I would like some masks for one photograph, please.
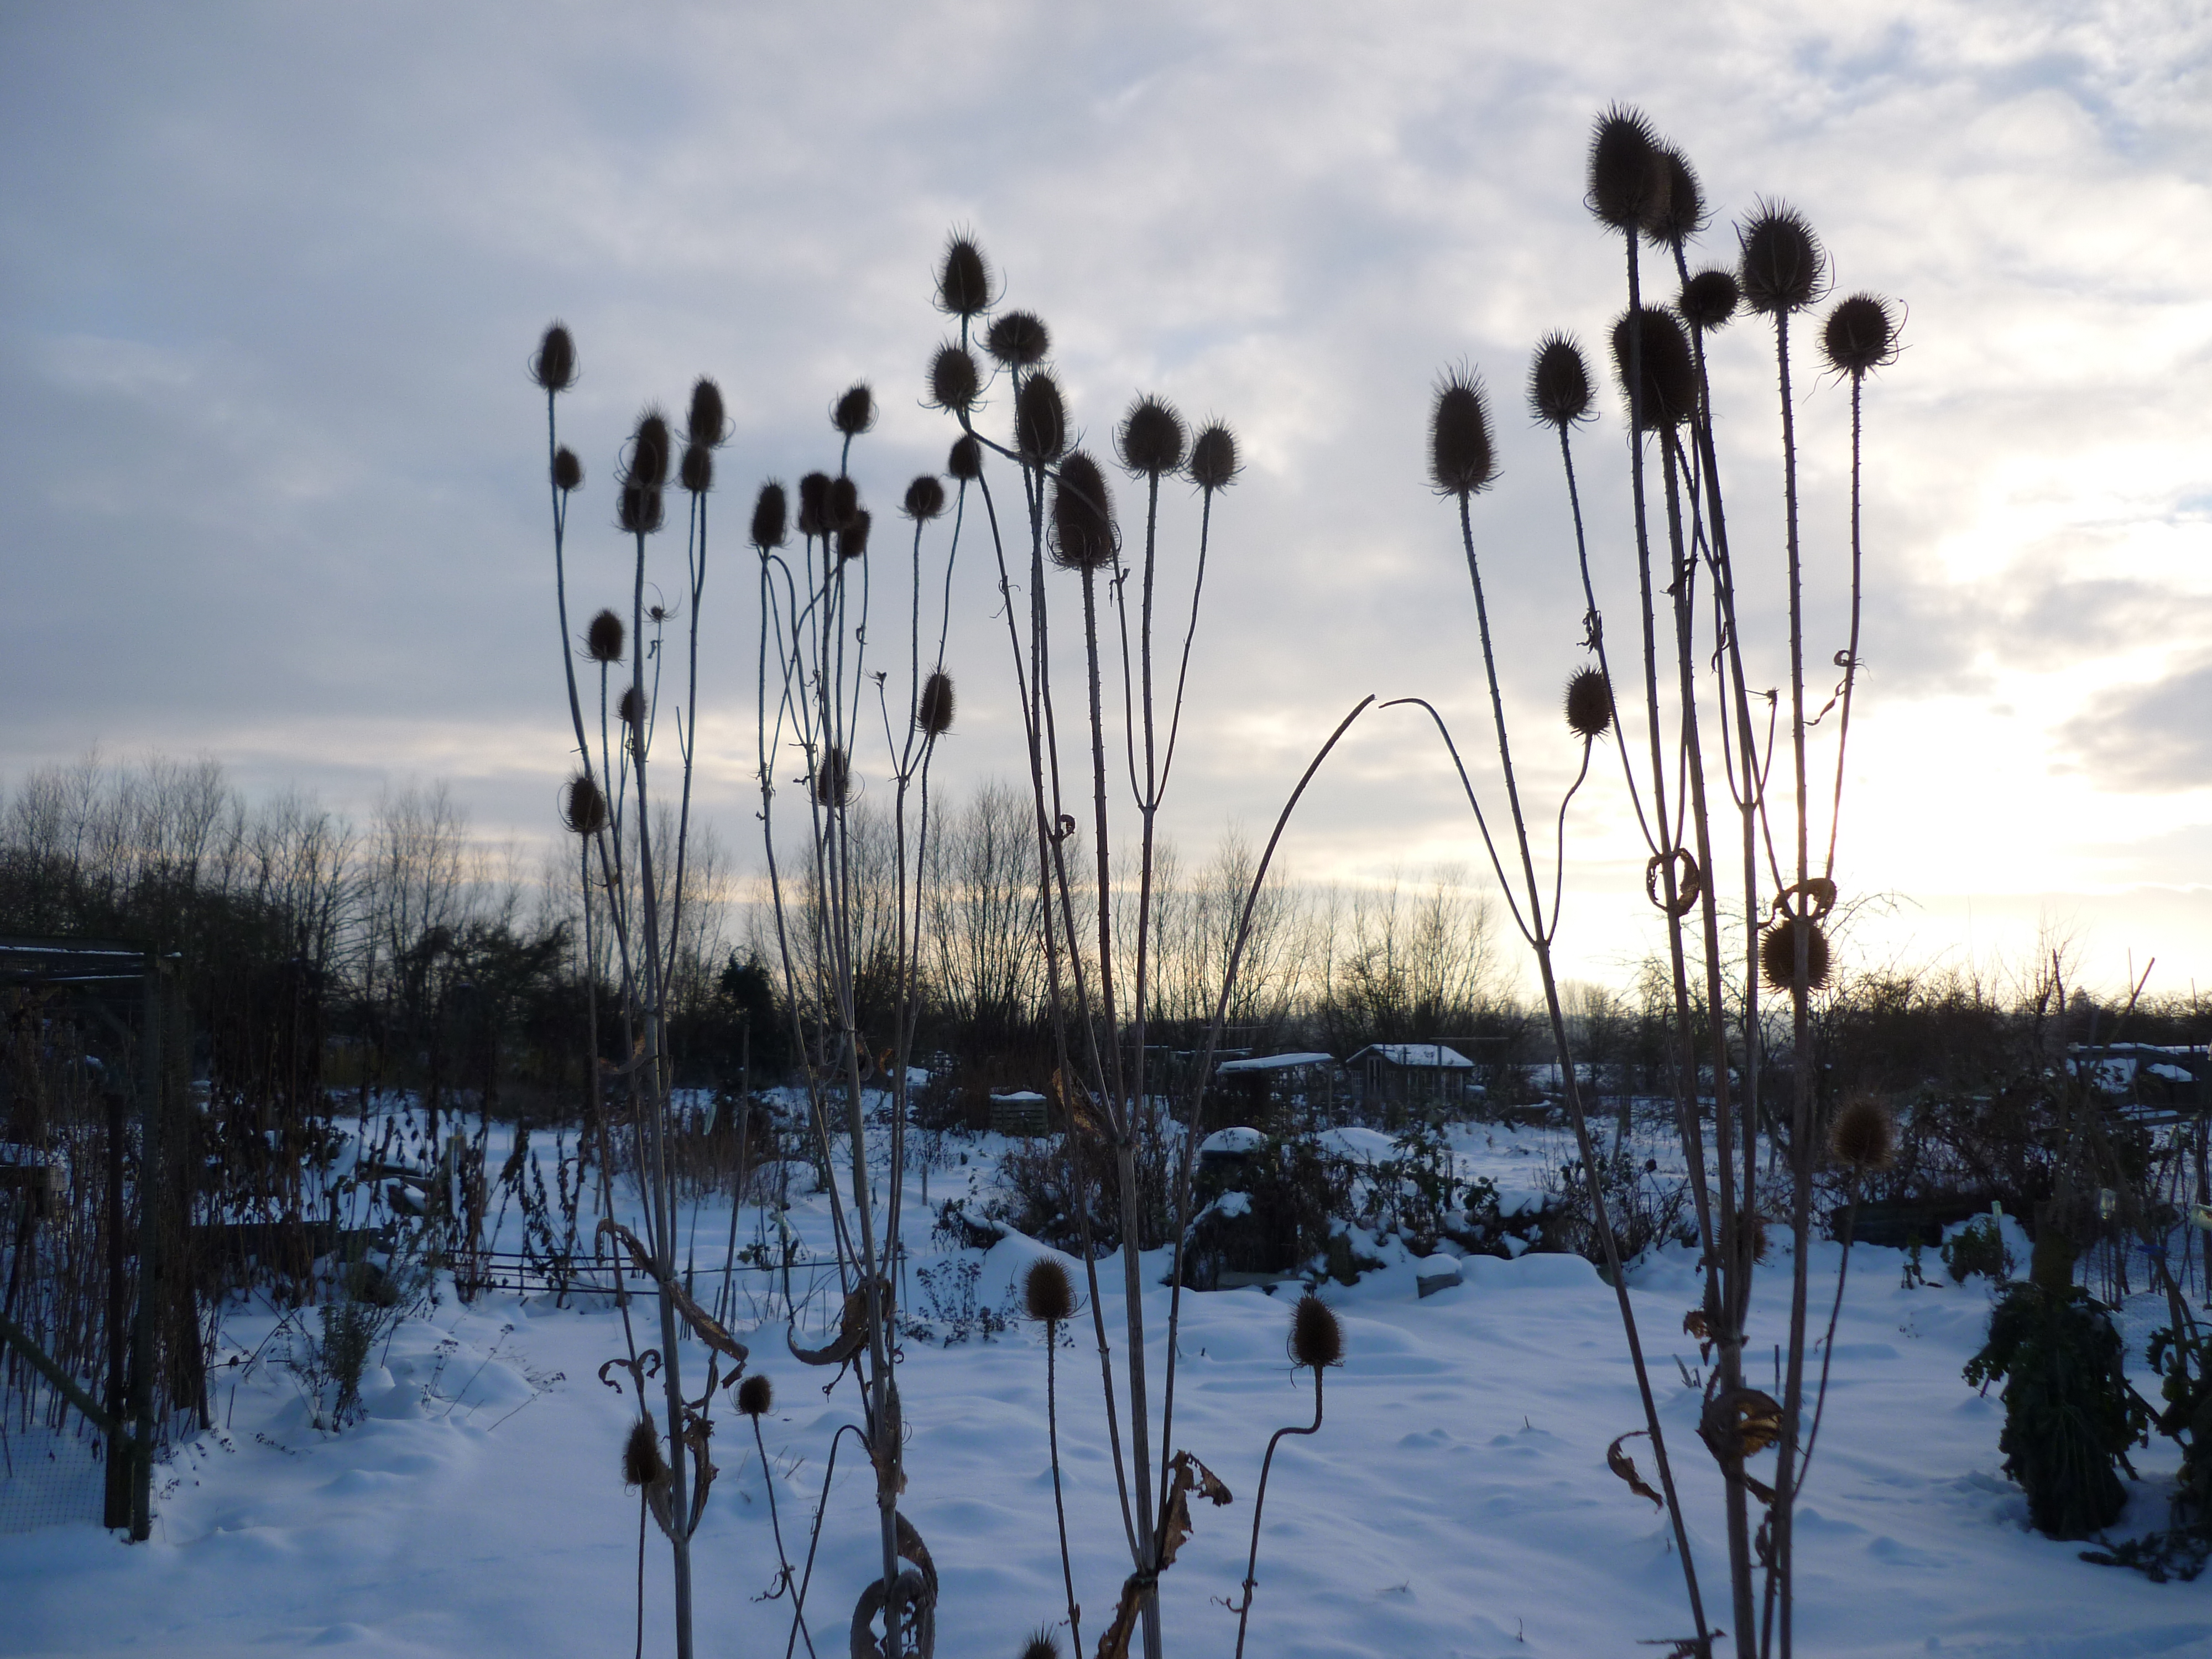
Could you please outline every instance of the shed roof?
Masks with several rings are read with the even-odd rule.
[[[1388,1065],[1412,1069],[1474,1070],[1474,1062],[1451,1048],[1439,1043],[1374,1043],[1352,1056],[1346,1064],[1355,1064],[1371,1056]]]
[[[1243,1058],[1224,1062],[1217,1066],[1217,1075],[1268,1072],[1334,1063],[1334,1057],[1327,1053],[1294,1052],[1266,1056]]]

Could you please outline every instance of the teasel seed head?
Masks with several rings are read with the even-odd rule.
[[[1680,149],[1670,143],[1662,143],[1656,153],[1655,165],[1665,173],[1667,181],[1665,191],[1644,215],[1640,224],[1646,239],[1658,246],[1679,247],[1704,228],[1706,220],[1701,185],[1694,170]]]
[[[1595,666],[1584,666],[1570,677],[1565,690],[1565,718],[1573,733],[1589,741],[1601,738],[1610,728],[1613,714],[1613,702],[1611,690],[1604,674]]]
[[[872,525],[872,515],[866,510],[856,510],[851,521],[837,532],[836,550],[841,562],[859,558],[866,554]]]
[[[531,366],[532,379],[541,387],[551,392],[564,391],[574,383],[576,370],[576,355],[572,335],[565,325],[556,321],[547,327]]]
[[[939,270],[937,303],[940,309],[956,316],[974,317],[989,306],[991,283],[988,260],[973,238],[957,233],[949,239]]]
[[[586,635],[587,653],[592,661],[604,665],[617,664],[623,659],[625,641],[625,626],[621,617],[611,609],[602,609],[589,622]]]
[[[849,801],[851,784],[849,763],[843,750],[832,747],[824,750],[811,780],[812,793],[817,802],[823,806],[834,809],[844,806]]]
[[[647,711],[646,699],[640,687],[633,685],[623,689],[617,700],[617,711],[619,720],[635,732],[641,730]]]
[[[1837,1161],[1859,1174],[1880,1172],[1890,1167],[1895,1153],[1895,1129],[1893,1119],[1885,1106],[1869,1097],[1859,1096],[1844,1103],[1831,1125],[1830,1148]]]
[[[1186,434],[1181,417],[1168,404],[1147,394],[1133,402],[1125,416],[1119,434],[1119,447],[1124,466],[1133,474],[1156,478],[1177,469],[1183,460]]]
[[[708,492],[713,487],[714,465],[710,447],[695,441],[686,447],[679,468],[679,478],[684,489],[696,495]]]
[[[1759,954],[1762,974],[1771,989],[1781,994],[1791,991],[1796,981],[1796,927],[1809,929],[1806,992],[1820,990],[1828,983],[1831,969],[1830,948],[1824,930],[1816,923],[1805,919],[1784,917],[1772,921],[1761,934]]]
[[[925,733],[933,737],[943,735],[951,726],[955,708],[954,686],[950,676],[939,670],[927,677],[918,701],[916,723]]]
[[[1208,494],[1228,487],[1241,471],[1236,441],[1231,428],[1224,422],[1215,421],[1202,428],[1192,444],[1187,471],[1191,480]]]
[[[1041,1627],[1028,1638],[1021,1651],[1020,1659],[1060,1659],[1060,1652],[1055,1634],[1048,1629]]]
[[[946,471],[955,480],[962,483],[973,482],[981,477],[983,453],[980,441],[972,435],[963,435],[954,442],[949,453]]]
[[[1029,375],[1021,386],[1015,405],[1015,451],[1024,461],[1036,465],[1049,465],[1066,452],[1067,436],[1065,408],[1058,384],[1050,373],[1040,372]]]
[[[1498,476],[1484,392],[1479,378],[1463,366],[1448,370],[1437,388],[1431,422],[1431,465],[1432,482],[1439,494],[1464,497],[1486,489]]]
[[[803,476],[799,485],[799,505],[798,526],[801,536],[809,538],[826,534],[830,527],[827,520],[831,481],[827,474],[817,471]]]
[[[929,400],[933,406],[951,411],[963,411],[972,408],[980,392],[980,373],[972,354],[962,345],[949,342],[940,345],[931,362]]]
[[[1614,228],[1635,232],[1648,216],[1663,210],[1664,195],[1670,179],[1660,153],[1659,142],[1644,116],[1633,107],[1615,104],[1601,113],[1594,131],[1589,154],[1587,204],[1601,222]]]
[[[903,497],[902,510],[906,515],[918,522],[926,522],[940,515],[945,507],[946,495],[941,482],[933,475],[923,474],[916,477],[910,483]]]
[[[1711,267],[1692,276],[1681,289],[1677,308],[1686,321],[1699,331],[1711,332],[1726,325],[1733,318],[1741,301],[1741,292],[1735,274],[1722,267]]]
[[[848,437],[860,435],[872,428],[876,416],[872,391],[865,382],[856,382],[840,396],[832,409],[832,424],[836,430]]]
[[[1589,417],[1592,391],[1587,364],[1577,343],[1570,336],[1555,331],[1541,339],[1532,361],[1528,392],[1529,409],[1537,420],[1562,430]]]
[[[763,484],[757,496],[751,523],[750,538],[753,545],[763,552],[784,545],[787,538],[787,509],[786,492],[781,482],[770,481]]]
[[[1296,1364],[1319,1370],[1342,1364],[1344,1346],[1343,1333],[1336,1315],[1319,1297],[1310,1292],[1302,1297],[1294,1308],[1288,1347]]]
[[[1042,361],[1050,349],[1049,331],[1042,319],[1029,311],[1017,310],[1004,313],[993,322],[986,335],[985,348],[994,358],[1010,368],[1028,368]]]
[[[671,461],[671,434],[666,417],[656,409],[648,409],[641,416],[630,446],[630,458],[625,476],[629,481],[657,489],[666,482]]]
[[[1859,380],[1874,369],[1892,364],[1898,359],[1897,321],[1891,301],[1870,293],[1858,293],[1840,301],[1831,311],[1823,329],[1822,352],[1837,373]]]
[[[743,1414],[757,1419],[772,1410],[774,1396],[773,1385],[767,1375],[757,1373],[744,1378],[738,1385],[737,1398],[738,1410]]]
[[[687,437],[691,444],[719,448],[729,435],[724,401],[717,382],[703,375],[696,381],[691,394],[687,419]]]
[[[1646,308],[1618,319],[1613,332],[1613,349],[1617,380],[1626,397],[1629,385],[1631,329],[1639,324],[1642,377],[1641,424],[1645,430],[1674,427],[1693,415],[1696,404],[1696,379],[1694,364],[1686,337],[1672,312]]]
[[[1740,280],[1744,299],[1753,312],[1764,315],[1794,313],[1808,307],[1826,292],[1826,255],[1808,221],[1796,210],[1779,202],[1762,202],[1748,222],[1739,228]]]
[[[628,1487],[653,1486],[667,1477],[669,1471],[661,1451],[656,1427],[648,1416],[634,1422],[626,1439],[622,1460],[623,1484]]]
[[[573,451],[564,446],[556,451],[551,467],[551,478],[556,489],[565,495],[580,488],[584,478],[580,461]]]
[[[573,833],[586,836],[599,833],[605,825],[608,817],[605,799],[594,780],[588,774],[579,774],[570,778],[562,793],[562,816],[565,825]]]
[[[855,481],[848,475],[842,475],[829,482],[823,514],[823,524],[827,530],[843,531],[854,522],[860,512]]]
[[[1058,1322],[1072,1318],[1075,1308],[1072,1283],[1064,1265],[1056,1257],[1042,1256],[1033,1261],[1025,1276],[1024,1283],[1025,1312],[1030,1319],[1042,1322]]]
[[[1110,493],[1103,471],[1085,451],[1073,451],[1060,465],[1053,494],[1050,544],[1054,561],[1063,568],[1079,571],[1096,570],[1111,563],[1118,550]]]
[[[618,499],[617,520],[619,527],[627,533],[654,534],[662,526],[664,508],[662,491],[657,485],[647,485],[633,480],[623,484]]]

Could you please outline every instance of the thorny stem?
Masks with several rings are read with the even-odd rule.
[[[1551,957],[1550,939],[1540,914],[1540,890],[1517,789],[1479,564],[1473,544],[1469,494],[1462,493],[1458,499],[1462,541],[1476,604],[1479,629],[1499,757],[1528,894],[1534,950],[1562,1073],[1563,1088],[1590,1194],[1594,1224],[1600,1236],[1613,1286],[1680,1559],[1691,1609],[1701,1647],[1709,1640],[1694,1565],[1627,1287],[1626,1278],[1607,1212],[1595,1150],[1588,1127]]]
[[[1794,1628],[1793,1504],[1788,1495],[1794,1490],[1802,1389],[1808,1285],[1806,1243],[1809,1233],[1814,1072],[1810,1040],[1808,997],[1810,925],[1792,927],[1795,960],[1793,978],[1792,1235],[1795,1241],[1790,1320],[1790,1346],[1777,1473],[1773,1536],[1774,1576],[1779,1582],[1779,1659],[1792,1659]],[[1789,367],[1788,311],[1776,312],[1776,346],[1784,468],[1786,547],[1790,605],[1791,725],[1796,816],[1796,870],[1799,912],[1810,913],[1805,884],[1809,872],[1801,561],[1793,404]]]
[[[1243,1583],[1243,1595],[1238,1609],[1239,1623],[1235,1659],[1242,1659],[1248,1622],[1256,1586],[1256,1558],[1262,1513],[1273,1457],[1280,1441],[1287,1436],[1310,1436],[1317,1433],[1322,1423],[1323,1402],[1323,1367],[1314,1367],[1316,1405],[1313,1423],[1309,1426],[1287,1425],[1276,1431],[1268,1442],[1255,1497],[1247,1572]]]
[[[1073,1587],[1071,1556],[1068,1546],[1057,1437],[1055,1363],[1058,1330],[1057,1321],[1046,1321],[1048,1442],[1064,1583],[1073,1650],[1077,1659],[1080,1659],[1082,1652],[1079,1610]]]

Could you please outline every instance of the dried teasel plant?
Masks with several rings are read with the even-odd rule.
[[[681,458],[669,418],[653,405],[641,412],[617,460],[617,526],[631,544],[629,621],[612,607],[596,613],[584,633],[584,654],[599,672],[597,744],[587,724],[568,629],[567,568],[569,497],[581,482],[581,463],[558,439],[559,395],[574,382],[575,347],[566,329],[549,328],[532,363],[532,379],[546,392],[556,604],[577,770],[562,791],[562,817],[578,839],[586,962],[611,957],[619,994],[613,1024],[625,1061],[617,1067],[604,1060],[598,974],[587,975],[587,1028],[593,1059],[588,1129],[599,1172],[600,1234],[617,1242],[612,1264],[627,1356],[609,1363],[627,1369],[641,1395],[623,1463],[671,1547],[676,1648],[680,1659],[693,1654],[691,1547],[716,1469],[708,1454],[711,1406],[726,1364],[742,1371],[745,1348],[690,1297],[677,1275],[678,1208],[683,1200],[669,1154],[672,1081],[664,1035],[669,985],[684,931],[697,694],[698,618],[708,565],[712,452],[730,435],[719,386],[703,376],[690,389]],[[672,828],[658,826],[653,808],[653,738],[667,624],[678,614],[687,617],[689,672],[678,724],[679,798]],[[647,604],[649,540],[663,528],[672,480],[690,499],[684,549],[686,605]],[[636,1174],[643,1237],[617,1219],[609,1171],[618,1128]],[[678,1327],[690,1328],[709,1349],[706,1389],[693,1402],[679,1359]],[[650,1287],[660,1326],[657,1347],[641,1347],[631,1316],[630,1274]],[[667,1397],[665,1435],[643,1402],[647,1379],[658,1372]],[[638,1619],[643,1622],[644,1540],[641,1518]]]
[[[1733,1626],[1740,1655],[1790,1651],[1792,1626],[1791,1507],[1804,1476],[1807,1340],[1806,1273],[1818,1090],[1807,1024],[1808,1003],[1832,974],[1823,919],[1833,907],[1844,760],[1860,653],[1862,390],[1870,374],[1896,359],[1896,310],[1879,296],[1854,295],[1831,310],[1818,342],[1828,368],[1852,386],[1851,556],[1848,643],[1834,655],[1841,682],[1817,714],[1808,707],[1791,324],[1827,291],[1829,257],[1805,216],[1774,201],[1759,201],[1736,229],[1733,260],[1692,271],[1690,256],[1711,214],[1695,167],[1637,111],[1615,105],[1599,116],[1591,135],[1586,203],[1601,226],[1621,239],[1628,303],[1611,330],[1611,369],[1624,395],[1643,665],[1641,709],[1620,703],[1585,531],[1572,435],[1588,407],[1588,373],[1569,337],[1547,336],[1529,369],[1530,412],[1558,441],[1583,588],[1586,664],[1570,681],[1568,726],[1589,759],[1599,738],[1612,732],[1632,809],[1649,853],[1647,889],[1663,921],[1675,1018],[1674,1115],[1691,1183],[1706,1283],[1698,1320],[1715,1347],[1714,1388],[1731,1398],[1747,1397],[1741,1361],[1758,1212],[1765,989],[1790,998],[1794,1075],[1787,1146],[1794,1250],[1788,1369],[1769,1440],[1779,1451],[1773,1489],[1733,1479],[1725,1488]],[[1730,320],[1745,309],[1771,322],[1781,424],[1782,570],[1788,598],[1787,688],[1757,685],[1745,665],[1754,647],[1741,628],[1706,354]],[[1687,1547],[1665,1436],[1654,1412],[1632,1308],[1622,1296],[1621,1316],[1676,1543],[1699,1653],[1716,1641]],[[1839,709],[1825,861],[1813,857],[1808,735],[1831,708]],[[1490,684],[1500,762],[1531,914],[1542,917],[1493,667]],[[1480,626],[1488,628],[1466,507],[1480,471],[1445,471],[1431,456],[1431,479],[1459,501]],[[1722,855],[1712,823],[1733,808],[1740,844],[1741,888],[1723,939]],[[1647,303],[1641,262],[1646,248],[1672,266],[1677,299],[1670,310]],[[1542,963],[1562,889],[1553,885],[1551,919],[1523,929]],[[1601,1243],[1612,1249],[1601,1197],[1589,1194]],[[1849,1166],[1863,1175],[1875,1131],[1867,1129]],[[1787,796],[1774,769],[1787,714]],[[1554,1031],[1564,1078],[1575,1076],[1563,1026]],[[1755,1541],[1748,1505],[1755,1496],[1769,1510]],[[1810,1401],[1814,1430],[1826,1386],[1825,1368]],[[1700,1020],[1698,1007],[1735,1009],[1731,1020]],[[1762,893],[1784,895],[1768,926]]]
[[[1317,1295],[1309,1291],[1294,1305],[1286,1348],[1296,1366],[1312,1370],[1315,1393],[1315,1414],[1311,1425],[1287,1425],[1276,1431],[1268,1442],[1255,1498],[1252,1531],[1242,1597],[1236,1607],[1239,1620],[1236,1656],[1242,1659],[1250,1611],[1256,1589],[1256,1560],[1261,1520],[1273,1457],[1285,1437],[1317,1435],[1323,1420],[1323,1376],[1328,1370],[1344,1363],[1345,1340],[1337,1314]]]

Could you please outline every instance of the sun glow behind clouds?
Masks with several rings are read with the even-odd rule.
[[[722,464],[726,522],[756,478],[817,464],[827,398],[866,374],[885,410],[864,463],[880,508],[951,435],[916,398],[942,320],[927,306],[927,269],[946,225],[967,223],[1054,329],[1075,421],[1097,440],[1139,387],[1237,422],[1249,469],[1220,516],[1173,830],[1194,851],[1228,818],[1263,830],[1317,741],[1360,694],[1423,692],[1445,709],[1486,789],[1486,702],[1452,516],[1424,487],[1420,422],[1437,369],[1465,358],[1492,384],[1505,476],[1477,509],[1509,701],[1534,792],[1555,799],[1573,763],[1553,702],[1579,636],[1555,453],[1519,423],[1519,375],[1545,329],[1601,339],[1620,301],[1617,254],[1581,206],[1589,116],[1616,96],[1639,102],[1700,167],[1717,217],[1693,264],[1730,256],[1729,221],[1765,191],[1804,208],[1837,256],[1838,293],[1870,286],[1908,302],[1905,358],[1868,388],[1868,632],[1839,869],[1850,890],[1911,895],[1932,950],[1967,901],[2082,916],[2118,975],[2127,946],[2212,965],[2204,907],[2140,900],[2197,881],[2212,842],[2212,465],[2201,389],[2212,380],[2212,21],[2194,6],[1714,6],[1692,18],[1629,5],[1534,13],[1418,3],[1370,15],[1291,2],[1266,9],[1134,4],[1097,17],[1009,6],[673,9],[653,28],[580,12],[514,21],[403,5],[363,14],[50,10],[4,26],[0,119],[13,169],[0,258],[0,535],[15,556],[0,631],[1,770],[149,746],[222,756],[257,781],[300,781],[356,809],[407,771],[450,776],[489,834],[548,835],[562,758],[538,419],[520,362],[549,315],[577,326],[586,373],[564,415],[586,462],[575,566],[586,604],[620,580],[605,480],[637,404],[716,373],[739,430]],[[1376,880],[1393,864],[1480,858],[1455,782],[1409,726],[1371,722],[1316,788],[1289,844],[1302,878]],[[1740,322],[1716,362],[1754,628],[1771,676],[1780,599],[1772,365]],[[1570,830],[1570,941],[1601,968],[1644,948],[1640,852],[1615,774],[1591,780]],[[704,683],[702,803],[738,844],[749,827],[751,614],[738,580],[717,587]],[[942,763],[948,787],[1016,770],[995,594],[979,577],[953,623],[963,717]],[[1836,647],[1848,398],[1805,360],[1798,376],[1819,663]],[[1583,451],[1593,544],[1616,638],[1629,630],[1618,412],[1608,388]]]

